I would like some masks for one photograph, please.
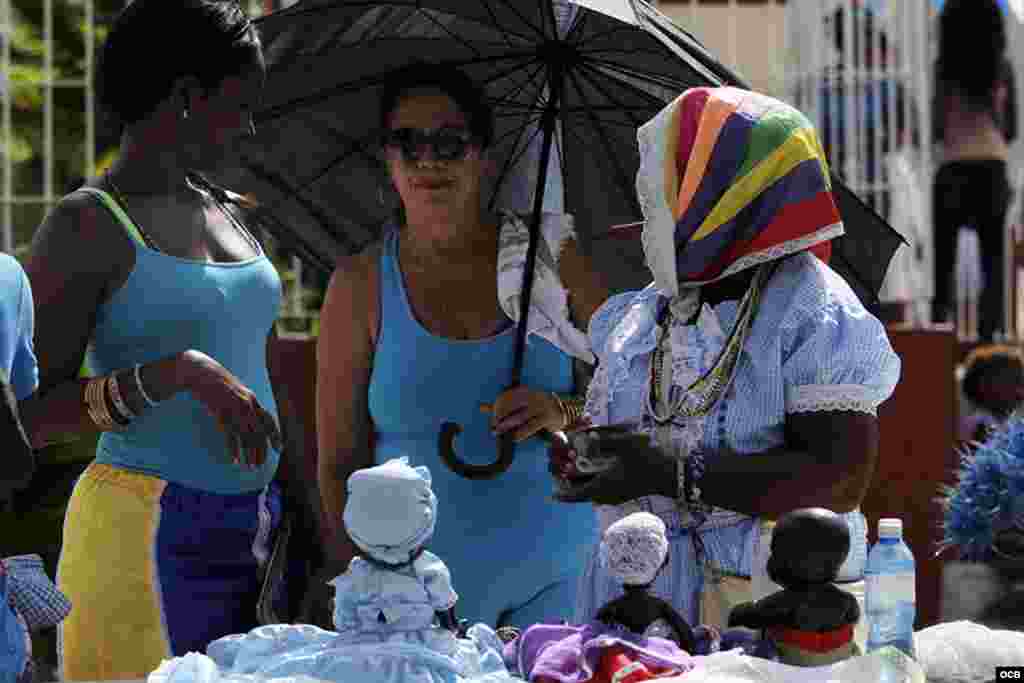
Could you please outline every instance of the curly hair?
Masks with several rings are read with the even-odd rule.
[[[983,387],[988,383],[994,381],[1015,381],[1024,384],[1024,356],[1018,348],[1004,345],[988,345],[974,349],[964,361],[964,375],[962,383],[962,392],[975,405],[984,407]]]

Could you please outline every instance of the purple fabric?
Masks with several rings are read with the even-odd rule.
[[[646,666],[677,669],[682,673],[694,668],[694,659],[671,641],[662,638],[638,636],[622,629],[608,626],[597,621],[583,626],[538,624],[530,627],[515,641],[506,647],[506,658],[515,651],[516,670],[529,681],[543,676],[559,683],[583,683],[591,678],[599,665],[601,656],[610,646],[622,646]]]

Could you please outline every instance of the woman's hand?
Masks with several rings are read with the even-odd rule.
[[[565,428],[565,416],[557,398],[549,392],[540,391],[521,385],[505,391],[499,395],[493,404],[483,404],[480,411],[492,414],[492,429],[496,435],[512,432],[516,442],[521,442],[545,430],[552,432]]]
[[[214,359],[198,351],[191,350],[186,352],[188,375],[186,381],[187,388],[192,394],[212,415],[226,435],[233,463],[256,467],[260,466],[266,461],[267,443],[280,452],[284,446],[276,419],[259,404],[254,393],[241,383],[241,381]]]
[[[599,431],[580,432],[586,435],[587,458],[592,461],[611,462],[607,468],[591,477],[581,480],[570,480],[564,483],[555,494],[556,499],[570,503],[589,502],[604,505],[619,505],[645,496],[658,495],[675,498],[677,494],[677,464],[675,459],[650,443],[648,438],[642,435],[614,430]]]

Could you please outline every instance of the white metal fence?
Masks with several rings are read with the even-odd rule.
[[[930,137],[932,59],[929,32],[930,0],[896,0],[869,2],[862,0],[791,0],[786,9],[786,94],[815,121],[834,165],[854,191],[875,205],[887,218],[891,211],[892,187],[885,168],[886,156],[898,150],[913,148],[922,171],[929,172],[932,165]]]
[[[15,246],[15,208],[19,206],[35,206],[44,211],[53,205],[63,191],[55,184],[55,117],[54,94],[57,89],[82,89],[84,105],[82,113],[86,139],[83,145],[82,176],[90,175],[95,166],[95,144],[94,41],[95,9],[93,0],[68,0],[58,3],[53,0],[42,0],[42,61],[41,78],[23,84],[38,86],[42,92],[40,120],[42,146],[38,151],[42,169],[41,185],[34,185],[27,190],[16,181],[14,110],[18,75],[25,73],[14,68],[13,43],[20,21],[10,0],[0,0],[0,83],[0,134],[3,144],[0,150],[0,250],[12,252]],[[54,38],[54,17],[57,10],[78,13],[83,27],[84,49],[82,68],[79,78],[58,78],[54,68],[55,43]]]

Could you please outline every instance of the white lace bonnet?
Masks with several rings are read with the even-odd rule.
[[[610,574],[623,584],[634,585],[646,585],[652,582],[663,565],[668,554],[668,543],[665,524],[658,516],[647,512],[637,512],[627,516],[609,526],[603,535],[601,546],[601,557]]]

